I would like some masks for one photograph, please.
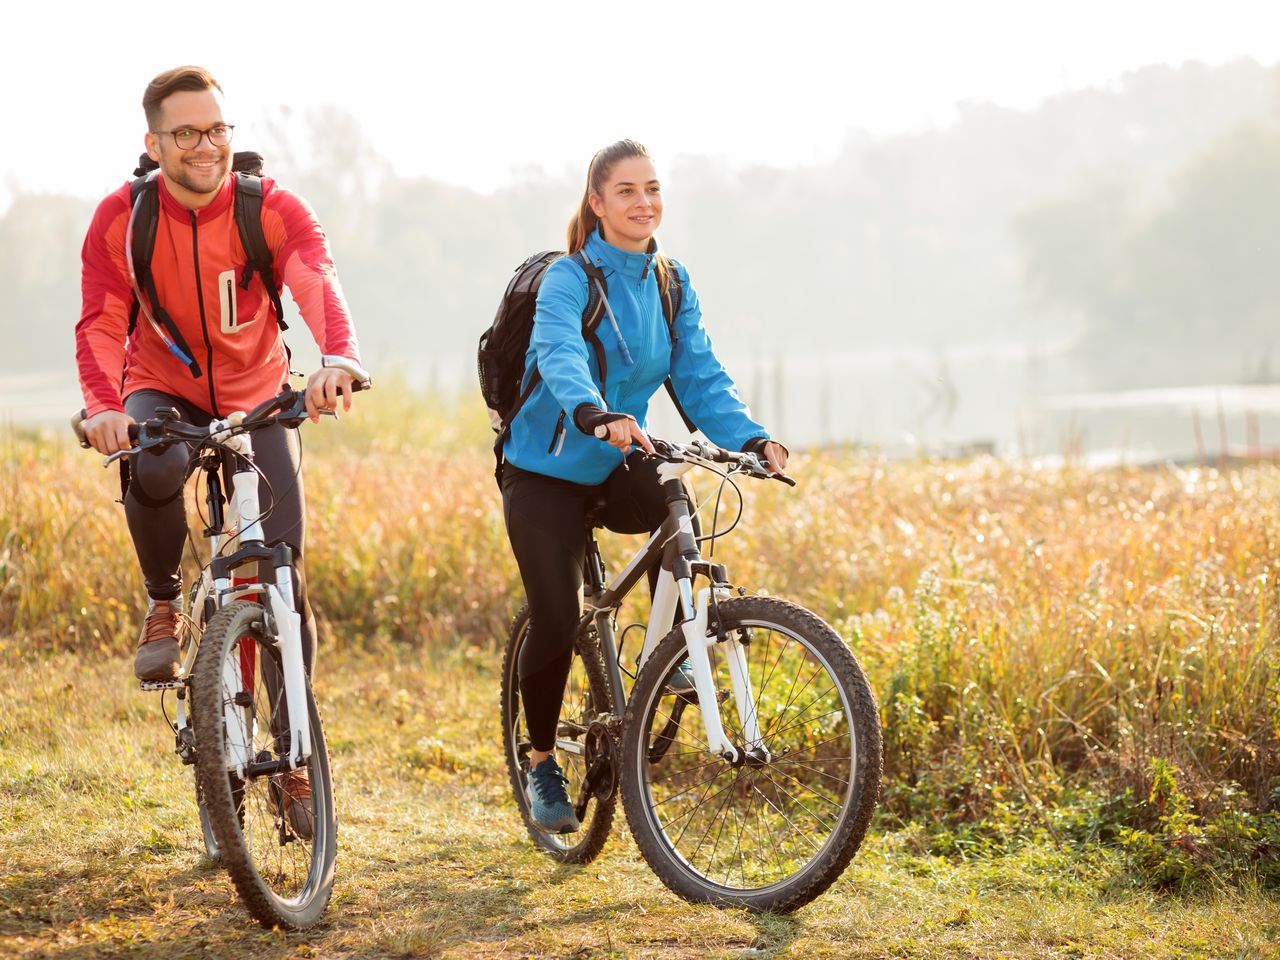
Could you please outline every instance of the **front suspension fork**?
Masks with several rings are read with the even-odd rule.
[[[705,732],[708,749],[734,764],[744,760],[743,752],[769,760],[769,754],[763,743],[744,647],[736,633],[730,633],[722,641],[719,636],[720,630],[709,631],[709,617],[713,592],[717,601],[729,599],[729,590],[722,586],[702,587],[694,601],[691,578],[682,578],[677,582],[684,611],[693,613],[681,624]],[[710,649],[718,643],[722,645],[730,676],[731,691],[744,741],[741,745],[735,746],[725,731],[720,714],[715,682],[711,668]]]

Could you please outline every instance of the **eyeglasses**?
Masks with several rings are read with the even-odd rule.
[[[157,136],[167,134],[172,136],[177,147],[184,150],[194,149],[206,135],[211,145],[218,147],[225,146],[230,143],[235,127],[230,124],[218,124],[206,130],[185,127],[167,131],[150,131]]]

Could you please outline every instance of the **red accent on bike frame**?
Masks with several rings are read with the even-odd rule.
[[[241,637],[239,641],[239,653],[243,690],[251,693],[254,688],[254,680],[256,672],[256,641],[249,637]],[[233,576],[234,587],[258,582],[257,577],[241,577]],[[256,599],[260,599],[260,593],[249,595]]]

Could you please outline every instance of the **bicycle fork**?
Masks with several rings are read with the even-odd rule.
[[[252,462],[252,445],[247,435],[237,435],[227,443],[245,458],[232,477],[231,515],[227,527],[239,540],[239,549],[226,557],[218,557],[221,536],[215,534],[211,540],[215,557],[211,564],[214,593],[220,606],[247,594],[261,597],[270,622],[263,624],[263,631],[279,652],[284,704],[272,703],[273,713],[277,709],[288,726],[272,733],[289,744],[288,756],[259,761],[254,751],[257,720],[253,700],[255,670],[267,670],[266,663],[253,663],[261,658],[246,656],[223,662],[223,690],[238,691],[223,705],[229,749],[228,763],[242,779],[302,767],[312,754],[306,695],[305,666],[302,651],[301,621],[293,585],[293,549],[283,542],[272,548],[265,547],[260,519],[257,473],[246,465]],[[232,569],[251,561],[270,562],[274,570],[275,583],[235,583]],[[223,529],[221,510],[211,511],[211,527]]]

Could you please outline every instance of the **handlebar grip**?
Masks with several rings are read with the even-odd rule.
[[[81,447],[87,449],[91,446],[82,425],[84,420],[87,419],[87,410],[83,407],[70,419],[70,425]]]
[[[127,428],[128,436],[130,443],[136,445],[139,439],[142,425],[135,422],[129,424]]]
[[[600,424],[595,427],[593,432],[596,437],[603,440],[607,439],[609,435],[609,427],[605,424]]]

